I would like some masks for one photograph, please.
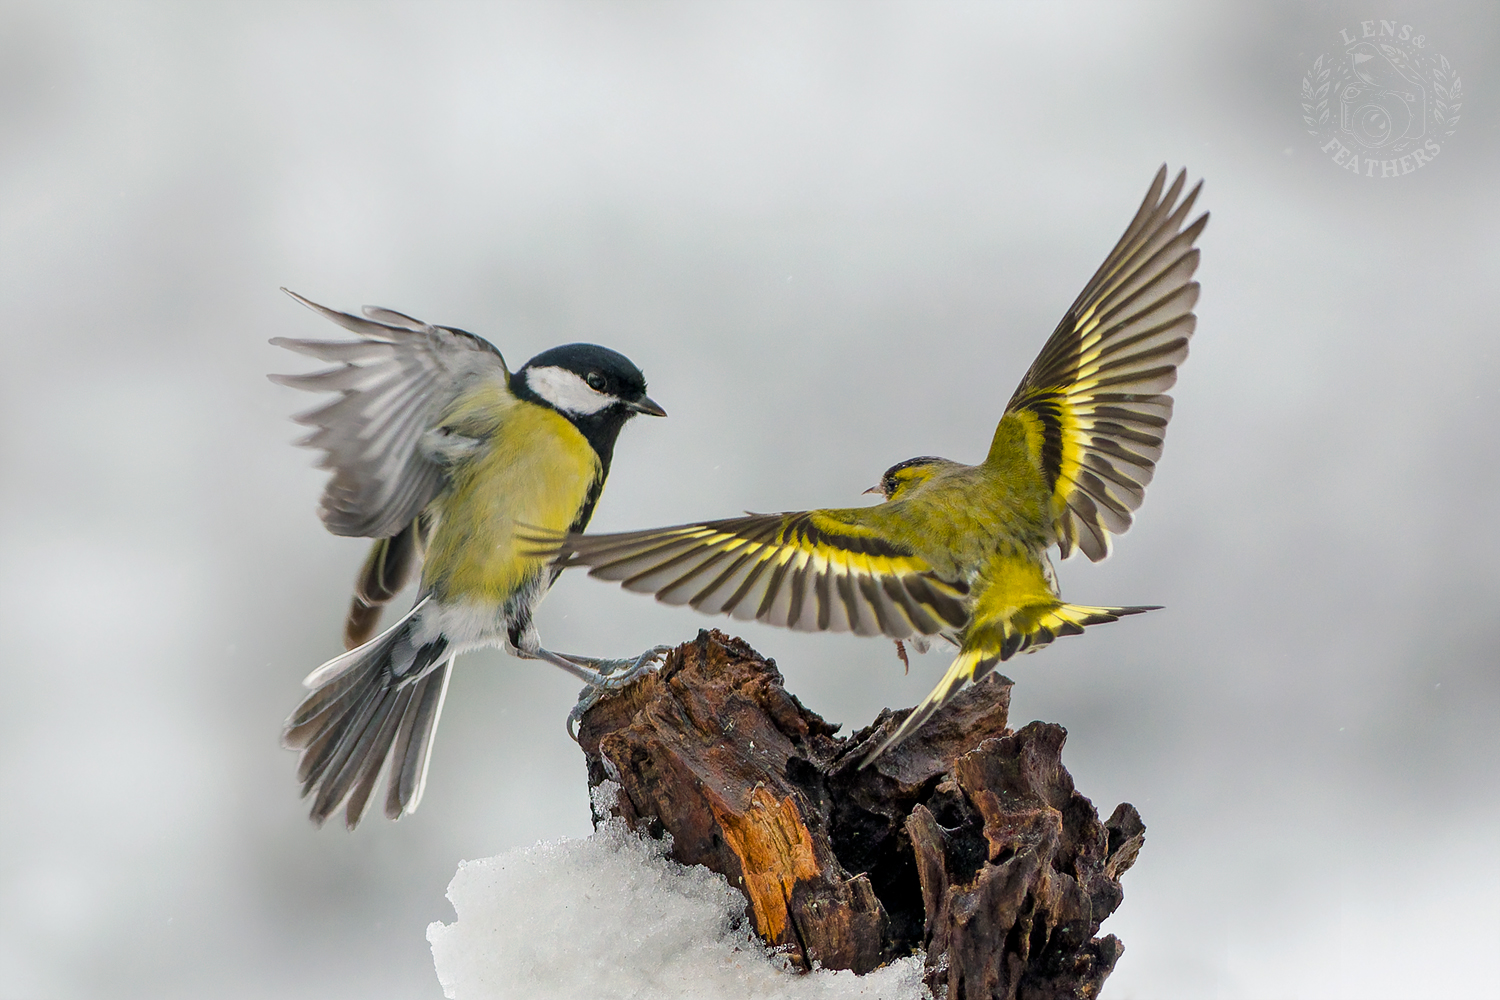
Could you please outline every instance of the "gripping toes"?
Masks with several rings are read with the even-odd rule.
[[[580,665],[586,665],[597,673],[598,680],[583,689],[576,704],[567,716],[566,725],[569,737],[577,741],[576,727],[583,715],[596,704],[605,699],[611,694],[624,688],[646,673],[658,669],[660,663],[673,647],[664,645],[658,645],[633,658],[589,660],[579,657],[568,656]]]

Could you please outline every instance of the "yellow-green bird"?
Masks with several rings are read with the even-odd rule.
[[[298,776],[319,825],[342,805],[350,830],[361,820],[382,773],[388,774],[384,810],[390,819],[415,811],[422,796],[435,733],[456,654],[488,645],[504,645],[515,657],[546,660],[596,687],[618,686],[666,650],[664,646],[626,660],[602,660],[555,652],[542,647],[532,614],[560,570],[520,537],[523,530],[580,531],[586,526],[605,484],[618,434],[631,416],[666,414],[648,395],[642,372],[622,354],[593,344],[570,344],[542,352],[512,374],[495,346],[468,331],[425,323],[391,310],[368,307],[359,317],[293,298],[356,335],[356,339],[335,341],[276,338],[273,343],[337,366],[308,374],[272,376],[275,382],[309,391],[335,393],[337,398],[295,419],[316,429],[301,443],[325,451],[322,467],[333,470],[318,512],[331,533],[378,539],[361,573],[344,633],[348,651],[322,665],[302,682],[311,690],[284,725],[283,744],[300,752]],[[382,608],[421,567],[417,602],[396,624],[372,638]]]
[[[1064,559],[1077,549],[1096,562],[1110,553],[1111,536],[1128,530],[1161,454],[1178,366],[1187,356],[1199,286],[1192,279],[1200,256],[1193,244],[1207,224],[1207,213],[1185,225],[1202,182],[1183,197],[1185,171],[1168,188],[1163,166],[1125,233],[1063,318],[1009,401],[983,462],[971,466],[935,456],[910,459],[888,469],[874,489],[885,501],[874,507],[754,515],[643,531],[566,538],[558,554],[560,564],[590,566],[590,575],[621,582],[628,590],[652,593],[662,602],[807,631],[849,631],[901,640],[940,634],[958,646],[958,655],[932,692],[864,763],[910,736],[964,685],[985,675],[1002,661],[1093,625],[1155,608],[1081,606],[1061,601],[1047,551],[1055,544]]]

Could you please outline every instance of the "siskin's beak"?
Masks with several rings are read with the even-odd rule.
[[[625,403],[626,408],[634,412],[654,416],[663,417],[667,415],[665,410],[649,397],[643,396],[636,400]]]
[[[869,488],[862,493],[866,495],[873,494],[884,495],[884,491],[881,485],[878,484]]]

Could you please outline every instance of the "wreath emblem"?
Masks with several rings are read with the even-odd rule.
[[[1345,169],[1371,177],[1389,177],[1409,173],[1434,160],[1459,123],[1463,104],[1462,80],[1446,57],[1428,50],[1421,35],[1413,37],[1411,27],[1387,21],[1365,21],[1358,31],[1347,29],[1341,32],[1342,49],[1319,55],[1301,81],[1302,120],[1308,133],[1320,139],[1319,147]]]

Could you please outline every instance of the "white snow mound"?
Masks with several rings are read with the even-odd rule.
[[[820,970],[803,976],[789,970],[786,958],[770,953],[746,926],[743,897],[722,877],[701,866],[687,867],[665,858],[667,844],[632,834],[619,819],[611,819],[586,838],[545,843],[482,860],[461,862],[446,894],[458,913],[454,924],[432,923],[427,930],[440,983],[450,1000],[505,998],[588,1000],[672,998],[826,1000],[917,1000],[931,996],[922,985],[921,956],[906,958],[865,976]]]

